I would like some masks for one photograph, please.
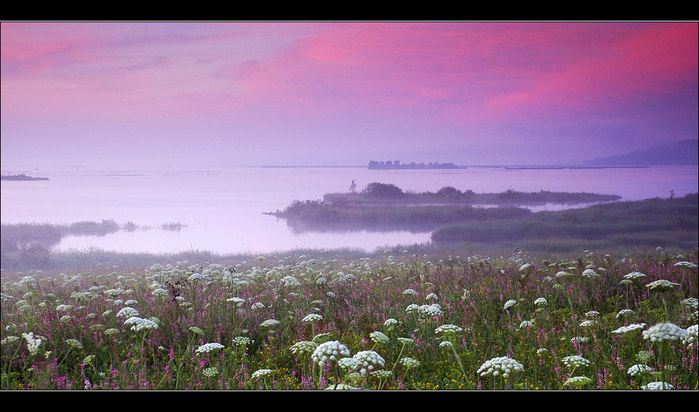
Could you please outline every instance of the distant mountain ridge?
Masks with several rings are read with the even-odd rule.
[[[633,151],[626,154],[614,156],[595,158],[583,162],[584,165],[591,166],[641,166],[664,165],[695,165],[699,163],[699,140],[687,139]]]

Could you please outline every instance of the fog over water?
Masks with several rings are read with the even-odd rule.
[[[346,247],[372,251],[379,247],[430,242],[430,232],[416,233],[405,231],[382,232],[365,230],[339,233],[294,233],[284,220],[263,213],[285,209],[293,200],[316,200],[331,192],[348,192],[353,179],[359,191],[371,182],[391,183],[408,192],[436,191],[445,186],[482,193],[498,193],[511,189],[524,192],[551,191],[617,194],[624,200],[638,200],[656,197],[682,196],[697,191],[697,166],[659,166],[643,168],[532,168],[474,167],[445,170],[371,170],[364,167],[215,167],[198,170],[127,170],[107,171],[72,168],[23,172],[33,176],[49,177],[47,181],[2,181],[1,223],[41,223],[68,224],[83,221],[113,220],[120,224],[132,222],[138,227],[133,231],[121,231],[103,236],[67,236],[54,250],[86,250],[92,247],[109,251],[167,253],[195,250],[219,253],[262,253],[303,248],[330,249]],[[571,206],[539,205],[531,210],[554,210]],[[161,226],[170,223],[182,224],[181,230],[163,230]],[[19,172],[3,170],[3,175]]]

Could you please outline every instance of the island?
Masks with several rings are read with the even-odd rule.
[[[369,162],[368,167],[370,169],[455,169],[460,168],[452,163],[443,163],[431,162],[427,164],[423,163],[418,164],[414,162],[409,163],[405,164],[397,160],[395,161],[375,161],[373,160]]]
[[[25,174],[19,174],[15,175],[4,175],[0,176],[0,180],[15,181],[42,181],[49,180],[48,178],[44,177],[35,177],[29,176]]]

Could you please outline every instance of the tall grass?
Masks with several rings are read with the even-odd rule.
[[[635,255],[580,253],[574,258],[542,260],[519,253],[503,258],[472,256],[388,253],[363,257],[262,256],[248,260],[157,264],[133,271],[102,265],[74,273],[4,273],[2,277],[2,389],[242,390],[380,389],[385,390],[565,390],[569,389],[638,390],[664,382],[675,390],[697,389],[697,250],[678,252],[659,249],[652,253]],[[673,335],[655,329],[665,323]]]

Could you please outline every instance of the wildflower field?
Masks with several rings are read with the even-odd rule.
[[[2,390],[159,390],[323,390],[327,389],[422,390],[697,390],[698,380],[697,307],[697,251],[670,253],[661,250],[654,253],[618,256],[581,252],[579,257],[549,261],[520,254],[505,258],[417,255],[408,253],[378,254],[366,258],[262,257],[234,262],[157,264],[137,271],[97,268],[89,273],[19,273],[2,275]]]

